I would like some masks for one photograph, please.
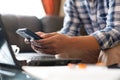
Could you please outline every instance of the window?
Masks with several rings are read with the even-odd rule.
[[[24,15],[35,16],[39,18],[43,17],[44,15],[45,17],[45,12],[42,5],[41,0],[0,0],[0,13],[5,14],[9,14]]]

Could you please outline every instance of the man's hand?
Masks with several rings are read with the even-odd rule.
[[[33,41],[32,44],[32,48],[35,50],[48,54],[56,54],[64,52],[63,51],[63,49],[65,45],[63,44],[67,44],[68,40],[70,37],[66,36],[62,34],[59,34],[55,32],[53,33],[48,33],[40,36],[44,39]],[[37,33],[38,35],[40,34],[38,33]]]
[[[95,62],[96,59],[96,62],[99,54],[100,49],[99,44],[98,44],[96,39],[92,36],[80,36],[72,37],[61,34],[54,32],[56,33],[52,33],[42,34],[42,35],[38,33],[35,34],[41,35],[39,36],[43,38],[43,39],[32,41],[31,44],[32,48],[37,52],[41,52],[47,54],[55,55],[56,53],[59,57],[66,58],[80,58],[84,61],[82,62],[87,62],[87,61],[91,63],[94,62]]]
[[[24,42],[27,44],[31,44],[31,41],[26,38],[25,37]],[[42,36],[40,35],[45,35],[47,33],[41,32],[36,32],[36,34],[38,34],[41,38]]]

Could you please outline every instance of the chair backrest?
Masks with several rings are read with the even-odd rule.
[[[63,23],[64,17],[58,16],[46,16],[42,18],[41,21],[43,27],[43,31],[46,32],[50,33],[48,32],[54,32],[59,30],[63,27]]]

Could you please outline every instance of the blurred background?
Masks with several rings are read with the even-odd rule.
[[[34,52],[31,48],[31,46],[30,45],[26,45],[23,38],[16,34],[16,30],[19,28],[24,28],[22,27],[28,28],[34,32],[40,31],[48,33],[51,32],[55,32],[59,30],[63,27],[64,14],[63,7],[65,0],[0,0],[0,11],[1,19],[3,23],[7,33],[9,41],[11,45],[18,45],[16,46],[20,47],[20,52]]]
[[[66,0],[0,0],[0,13],[5,14],[11,14],[22,15],[26,15],[35,16],[39,18],[41,18],[45,16],[46,15],[53,15],[64,16],[63,7],[64,1]]]

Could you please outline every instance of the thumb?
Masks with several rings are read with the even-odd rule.
[[[41,37],[46,38],[51,37],[58,34],[59,33],[54,32],[52,33],[50,33],[42,34]]]
[[[38,31],[40,32],[34,32],[38,35],[43,35],[47,33],[42,32]]]

